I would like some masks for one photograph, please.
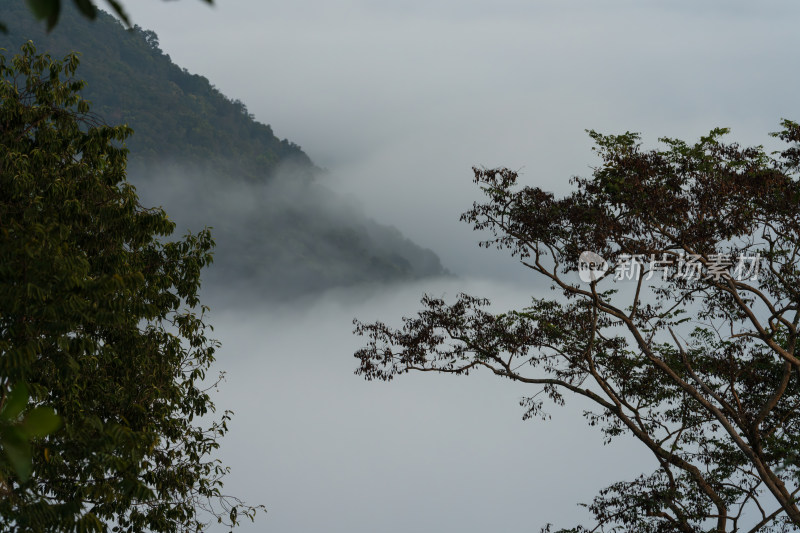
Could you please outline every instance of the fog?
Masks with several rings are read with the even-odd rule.
[[[376,281],[323,290],[296,254],[285,257],[277,241],[318,239],[320,227],[367,224],[362,201],[284,169],[266,183],[246,183],[207,173],[184,162],[164,162],[155,169],[130,171],[143,205],[162,206],[177,224],[176,235],[210,225],[217,244],[214,263],[205,272],[201,301],[212,308],[207,318],[222,345],[214,370],[227,376],[213,396],[219,410],[236,412],[218,456],[233,470],[225,483],[225,493],[268,507],[268,514],[243,529],[255,531],[445,531],[455,529],[470,531],[531,531],[550,522],[565,526],[573,525],[588,514],[576,504],[587,503],[604,486],[654,467],[643,448],[624,438],[605,448],[601,434],[587,426],[581,412],[592,407],[579,398],[547,410],[555,419],[523,421],[520,400],[539,391],[480,371],[469,376],[406,375],[388,383],[371,383],[353,374],[358,364],[353,355],[366,341],[353,335],[353,318],[396,325],[419,308],[423,293],[452,301],[460,292],[489,297],[496,312],[525,308],[534,296],[555,295],[541,277],[535,277],[518,264],[519,276],[505,281],[494,271],[483,277],[462,274],[411,281]],[[316,224],[301,234],[292,225],[291,213],[311,213]],[[403,241],[390,232],[380,234],[375,245],[399,248]],[[330,269],[344,268],[323,242],[322,256],[328,256]],[[502,251],[485,252],[502,259]]]
[[[449,274],[433,251],[421,248],[402,235],[396,228],[381,224],[368,216],[358,200],[338,192],[319,178],[315,179],[307,167],[282,166],[262,182],[248,182],[233,176],[215,174],[199,165],[184,161],[163,161],[150,165],[134,164],[127,174],[136,187],[143,205],[163,207],[176,224],[175,236],[209,227],[216,245],[213,251],[214,263],[205,271],[204,282],[206,288],[229,305],[241,306],[247,302],[284,302],[313,295],[328,288],[350,286],[365,282],[383,282]]]
[[[419,296],[425,292],[451,299],[460,291],[493,295],[495,310],[526,306],[529,300],[516,286],[485,280],[432,279],[424,282],[329,292],[311,305],[226,309],[211,313],[217,336],[224,344],[217,367],[228,372],[216,402],[235,411],[230,433],[224,440],[220,455],[232,469],[225,491],[267,506],[269,513],[243,531],[432,531],[536,531],[548,521],[569,527],[588,514],[576,504],[589,501],[604,486],[655,466],[639,446],[623,438],[605,447],[600,434],[584,422],[581,413],[586,404],[578,400],[548,409],[554,420],[522,420],[521,397],[532,395],[536,389],[480,372],[464,377],[437,375],[404,375],[391,382],[368,382],[353,374],[357,362],[352,354],[364,341],[351,335],[353,316],[366,321],[380,318],[394,324],[419,306]]]
[[[519,398],[530,390],[492,376],[406,375],[390,383],[368,383],[353,374],[360,340],[351,334],[353,317],[398,325],[400,317],[414,312],[424,291],[452,297],[460,291],[491,298],[499,309],[524,306],[530,296],[547,289],[504,253],[477,249],[478,236],[457,219],[481,195],[471,180],[471,166],[505,166],[520,170],[524,183],[564,194],[572,175],[588,176],[596,163],[585,128],[612,134],[639,130],[650,147],[663,135],[693,140],[717,126],[732,127],[731,138],[746,144],[768,144],[781,118],[800,119],[797,97],[800,5],[790,2],[595,2],[517,1],[365,2],[217,0],[213,9],[196,2],[152,1],[129,5],[133,21],[158,33],[162,48],[180,65],[205,76],[228,96],[242,100],[258,120],[271,124],[276,134],[301,145],[316,164],[330,169],[320,180],[367,217],[395,226],[413,241],[436,252],[457,278],[337,290],[289,303],[264,302],[224,285],[207,287],[217,337],[224,343],[217,364],[228,376],[216,398],[219,408],[237,412],[220,454],[232,468],[225,490],[270,510],[247,530],[284,532],[535,531],[549,521],[567,528],[586,516],[576,502],[589,502],[600,488],[654,467],[641,448],[624,440],[605,447],[598,432],[586,427],[578,401],[551,410],[554,420],[522,422]]]

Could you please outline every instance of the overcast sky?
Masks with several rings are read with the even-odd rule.
[[[735,140],[762,144],[782,117],[798,119],[798,97],[800,33],[796,31],[800,8],[795,2],[495,1],[296,1],[218,0],[214,8],[197,1],[129,1],[132,20],[157,32],[163,48],[178,64],[207,77],[229,97],[242,99],[259,120],[271,124],[277,135],[300,144],[316,163],[334,171],[331,179],[361,198],[375,217],[398,226],[414,240],[438,251],[449,269],[475,275],[497,266],[498,258],[475,252],[471,230],[457,218],[476,198],[471,166],[505,166],[523,171],[525,182],[556,191],[566,190],[570,175],[588,175],[594,162],[585,128],[610,133],[638,131],[652,144],[662,135],[694,139],[716,126],[731,126]]]
[[[393,224],[418,243],[436,250],[450,270],[472,277],[508,277],[518,267],[498,253],[477,250],[473,233],[457,217],[480,197],[471,181],[471,166],[506,166],[521,170],[525,183],[564,193],[570,175],[589,175],[595,162],[585,128],[613,134],[637,130],[651,146],[662,135],[693,140],[717,126],[732,127],[732,138],[748,144],[766,143],[782,117],[800,121],[799,4],[795,2],[601,1],[311,1],[217,0],[213,9],[198,1],[128,1],[132,21],[158,33],[162,47],[178,65],[205,76],[229,97],[241,99],[258,120],[270,124],[278,136],[300,144],[316,163],[332,170],[326,179],[339,190],[357,197],[376,220]],[[547,520],[567,526],[576,501],[586,501],[605,483],[615,482],[626,458],[639,465],[624,446],[601,448],[599,436],[585,432],[580,417],[560,417],[546,425],[520,422],[519,391],[492,380],[410,377],[391,384],[367,384],[354,377],[349,317],[391,319],[396,309],[413,312],[421,288],[416,286],[394,295],[347,303],[334,299],[306,311],[271,310],[269,315],[231,311],[217,313],[226,353],[238,354],[230,364],[232,383],[222,397],[239,407],[227,453],[235,469],[231,487],[246,490],[248,499],[266,503],[272,512],[253,531],[467,531],[535,531]],[[527,292],[523,277],[512,286],[479,285],[505,302]]]

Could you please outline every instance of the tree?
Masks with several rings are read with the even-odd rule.
[[[0,521],[3,531],[202,531],[207,518],[236,524],[242,515],[253,516],[255,509],[221,493],[226,467],[209,457],[226,431],[230,412],[215,421],[211,418],[214,407],[204,380],[219,343],[210,339],[198,295],[201,269],[211,261],[212,239],[207,229],[178,240],[167,240],[175,227],[163,210],[142,208],[125,175],[127,126],[104,126],[78,93],[84,83],[74,78],[79,59],[72,53],[61,62],[36,53],[30,41],[11,61],[0,55],[0,411],[11,421],[22,412],[17,429],[26,429],[25,421],[43,405],[55,411],[63,427],[56,430],[53,424],[19,434],[30,441],[30,476],[7,462],[0,462]],[[2,457],[13,451],[5,433],[1,435]]]
[[[518,174],[507,169],[474,169],[475,180],[487,198],[461,216],[476,229],[492,232],[482,245],[510,250],[523,265],[552,284],[553,298],[534,298],[529,308],[494,314],[485,309],[489,300],[461,294],[452,304],[425,295],[422,310],[398,328],[355,321],[355,332],[369,341],[356,355],[360,361],[357,373],[368,379],[387,380],[410,371],[464,374],[480,369],[533,386],[534,394],[522,400],[526,417],[548,417],[543,401],[562,405],[569,396],[583,396],[596,407],[585,415],[588,423],[599,428],[608,442],[623,434],[632,435],[652,452],[658,466],[654,472],[608,486],[588,505],[595,523],[559,531],[673,532],[795,531],[800,525],[800,356],[797,350],[800,312],[800,124],[786,120],[775,136],[789,145],[783,151],[768,153],[761,147],[744,147],[720,140],[727,130],[717,128],[694,144],[663,138],[664,150],[645,150],[637,134],[606,135],[590,132],[602,161],[590,178],[573,178],[574,192],[560,199],[535,187],[517,187]]]

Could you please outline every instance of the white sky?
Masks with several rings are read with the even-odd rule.
[[[471,165],[521,168],[526,183],[563,193],[572,174],[589,175],[594,160],[585,128],[611,133],[640,131],[649,145],[663,135],[693,140],[717,126],[732,127],[732,138],[748,144],[766,143],[782,117],[799,120],[800,4],[795,2],[685,1],[329,1],[218,0],[213,9],[200,2],[127,1],[133,21],[158,33],[162,47],[176,63],[206,77],[228,96],[243,100],[258,120],[271,124],[277,135],[300,144],[316,163],[331,169],[330,183],[359,199],[377,220],[395,225],[415,241],[438,251],[448,269],[471,276],[510,277],[518,266],[497,253],[476,250],[473,232],[457,219],[479,196],[471,181]],[[414,311],[421,288],[416,287],[382,300],[348,305],[329,302],[299,315],[273,311],[271,315],[225,312],[219,315],[225,353],[231,353],[231,382],[221,398],[239,407],[225,458],[235,469],[229,489],[268,506],[271,512],[251,530],[283,532],[535,531],[548,520],[570,527],[576,501],[588,501],[598,488],[623,478],[626,459],[641,465],[624,446],[602,448],[599,435],[585,431],[577,407],[558,412],[551,423],[520,423],[519,390],[486,377],[459,379],[431,376],[408,377],[389,384],[368,384],[351,375],[356,363],[350,354],[360,343],[349,334],[351,316],[388,319]],[[481,286],[507,302],[526,290]]]

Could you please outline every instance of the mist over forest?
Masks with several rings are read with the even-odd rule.
[[[355,375],[357,350],[367,341],[353,335],[353,318],[402,326],[404,317],[414,316],[424,293],[452,302],[461,292],[490,299],[492,313],[524,309],[535,298],[561,294],[504,250],[477,246],[490,236],[458,218],[485,195],[472,180],[474,168],[506,166],[520,172],[520,182],[562,195],[574,190],[570,177],[589,176],[599,163],[586,130],[616,133],[639,130],[647,147],[664,135],[694,140],[716,126],[729,126],[741,144],[767,144],[781,117],[800,117],[796,96],[800,70],[788,67],[787,50],[799,49],[796,6],[778,2],[760,7],[748,2],[646,4],[577,2],[365,2],[229,3],[218,0],[211,10],[200,2],[128,2],[135,27],[129,30],[107,12],[88,22],[66,1],[57,28],[48,34],[22,1],[0,0],[0,12],[10,31],[0,35],[0,46],[9,57],[28,39],[55,57],[80,51],[79,77],[88,82],[82,92],[100,122],[131,126],[127,175],[144,207],[162,206],[177,226],[174,237],[212,227],[214,261],[203,273],[202,300],[221,345],[212,371],[226,373],[213,397],[219,410],[235,411],[218,454],[231,469],[224,490],[269,510],[240,531],[308,532],[530,532],[550,523],[568,528],[591,516],[586,507],[603,487],[656,468],[652,455],[630,436],[610,444],[584,417],[590,403],[577,399],[546,406],[553,420],[522,420],[531,387],[478,370],[467,377],[414,372],[384,384]]]
[[[0,38],[0,46],[12,52],[31,39],[41,50],[59,58],[74,50],[80,52],[80,75],[87,83],[82,95],[91,102],[94,115],[102,122],[128,124],[134,131],[125,144],[129,151],[128,180],[135,185],[144,206],[163,207],[178,225],[177,234],[211,227],[217,244],[214,264],[204,279],[209,289],[230,289],[260,300],[283,300],[359,283],[397,281],[449,274],[433,251],[416,245],[395,228],[367,216],[358,200],[341,194],[326,183],[329,173],[316,166],[297,144],[275,136],[269,126],[256,121],[241,101],[230,99],[213,87],[205,78],[177,66],[160,48],[157,34],[140,28],[125,30],[120,22],[102,11],[97,21],[87,21],[70,5],[61,16],[60,31],[48,34],[28,16],[24,4],[8,1],[4,12],[22,22]]]

